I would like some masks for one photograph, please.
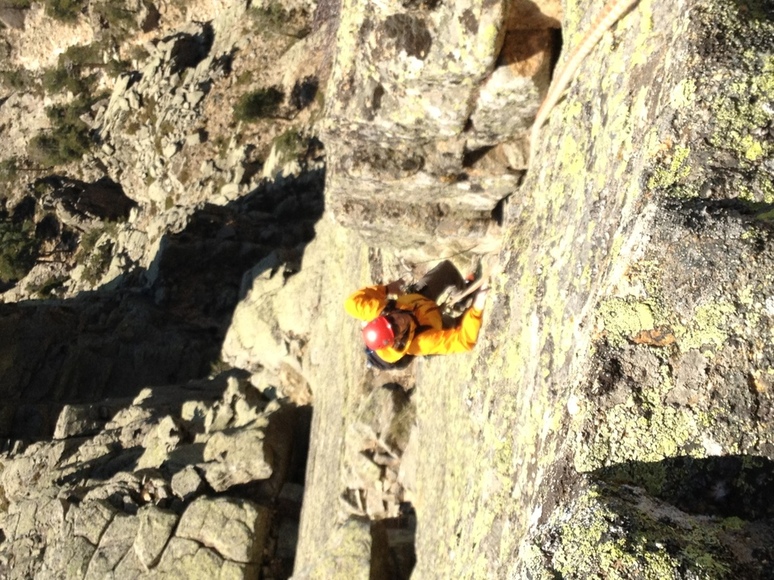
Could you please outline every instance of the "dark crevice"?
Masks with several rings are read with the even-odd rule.
[[[466,150],[463,155],[462,166],[465,168],[472,168],[488,154],[495,146],[485,146],[480,148],[471,150]]]
[[[413,506],[407,502],[400,505],[400,515],[395,518],[390,518],[371,522],[371,533],[372,543],[370,580],[409,580],[416,563],[415,540],[417,521]]]
[[[491,219],[500,226],[504,226],[505,214],[505,209],[508,202],[508,197],[502,199],[496,204],[491,213]]]

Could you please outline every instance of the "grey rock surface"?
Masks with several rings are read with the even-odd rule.
[[[181,517],[176,533],[178,537],[191,539],[214,549],[225,558],[238,562],[260,564],[261,555],[269,521],[269,513],[267,509],[247,502],[236,502],[225,498],[203,499],[192,502]]]
[[[138,511],[139,523],[138,532],[133,545],[134,553],[144,568],[149,569],[156,565],[163,551],[172,535],[178,519],[175,513],[159,509],[152,505],[147,505]]]

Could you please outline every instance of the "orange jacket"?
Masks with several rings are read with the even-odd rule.
[[[375,351],[385,362],[394,362],[406,355],[424,355],[447,354],[470,351],[475,345],[482,322],[482,312],[471,308],[464,313],[459,324],[455,328],[444,329],[440,309],[435,302],[419,294],[406,294],[398,297],[395,304],[396,308],[412,312],[419,325],[432,327],[411,336],[417,328],[412,328],[404,351],[388,347]],[[348,297],[345,303],[345,308],[348,314],[358,319],[368,322],[378,317],[388,302],[386,285],[375,285],[358,290]]]

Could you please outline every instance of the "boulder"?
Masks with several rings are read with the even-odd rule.
[[[61,411],[55,427],[53,435],[54,439],[65,439],[70,437],[87,435],[96,433],[105,423],[107,418],[101,415],[99,406],[89,405],[65,405]]]
[[[209,484],[217,493],[237,485],[270,478],[272,470],[270,450],[264,447],[264,435],[262,431],[250,428],[240,428],[216,432],[209,439],[204,450],[204,459],[207,463],[201,465],[205,478]]]
[[[255,565],[235,562],[222,558],[216,550],[203,546],[198,542],[177,537],[173,537],[170,541],[159,564],[154,570],[154,577],[169,580],[182,577],[191,578],[220,578],[232,580],[248,580],[258,577],[259,568]]]
[[[322,580],[334,577],[341,577],[356,580],[365,580],[371,577],[371,537],[370,524],[364,521],[350,520],[342,524],[334,527],[324,547],[321,551],[310,558],[310,563],[302,568],[294,570],[293,578],[297,580]]]
[[[263,551],[270,523],[270,514],[269,510],[248,500],[240,500],[224,498],[200,498],[193,501],[186,509],[180,519],[175,535],[177,539],[192,540],[203,546],[209,547],[223,558],[238,563],[260,565]]]
[[[84,578],[102,578],[113,570],[132,548],[140,523],[138,518],[118,512],[101,537],[99,543],[89,563],[86,573]]]
[[[146,505],[138,511],[139,524],[136,537],[133,546],[134,552],[140,562],[146,569],[151,568],[157,563],[169,540],[178,521],[178,516],[172,512],[160,509],[152,505]]]
[[[176,419],[170,416],[166,416],[151,430],[145,438],[143,445],[144,451],[137,464],[138,469],[153,468],[160,467],[167,459],[171,451],[175,449],[182,439],[183,429]]]
[[[188,501],[197,495],[204,487],[204,481],[196,468],[189,465],[174,474],[170,482],[172,491],[175,495],[184,501]]]
[[[88,542],[94,546],[98,546],[101,538],[104,532],[111,523],[118,511],[116,508],[106,501],[91,501],[75,506],[71,506],[67,518],[74,535],[85,538]]]

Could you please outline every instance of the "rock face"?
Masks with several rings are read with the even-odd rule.
[[[416,577],[706,577],[768,577],[771,514],[758,503],[771,475],[769,362],[770,226],[772,139],[767,129],[771,62],[763,47],[773,35],[766,2],[747,2],[744,7],[686,2],[675,12],[639,5],[603,38],[544,131],[537,162],[507,207],[501,267],[475,354],[417,361],[412,398],[417,412],[409,449],[417,448],[411,500],[416,516]],[[331,534],[311,527],[323,520],[316,489],[344,489],[349,472],[336,435],[355,423],[359,405],[347,405],[341,429],[315,419],[297,567],[311,571]],[[328,136],[332,208],[341,222],[357,228],[336,203],[372,186],[364,173],[346,187],[335,185],[355,178],[343,169],[352,149]],[[339,402],[367,388],[371,381],[364,370],[346,377],[351,389],[318,392],[315,408],[334,417]],[[368,252],[346,254],[363,272],[344,281],[330,274],[325,286],[388,279],[394,273],[369,268]],[[342,58],[363,79],[351,91],[364,90],[366,74],[380,75],[367,48],[353,54],[349,43]],[[400,133],[377,110],[362,139],[393,144]],[[565,39],[576,39],[594,16],[593,8],[568,13]],[[412,177],[388,171],[393,196],[414,194]],[[319,467],[327,459],[340,463],[344,481],[338,483]],[[721,79],[735,78],[733,92],[753,99],[729,97]],[[342,32],[343,38],[356,39],[355,30],[379,30],[374,23]],[[396,228],[385,234],[384,247],[395,247]],[[357,360],[344,358],[328,363],[345,369]],[[350,105],[350,119],[365,118]],[[740,490],[754,480],[748,499]],[[742,30],[754,28],[755,40]]]

